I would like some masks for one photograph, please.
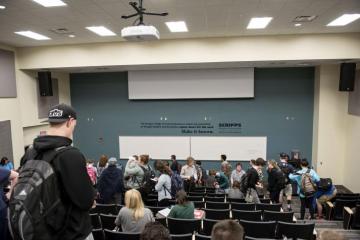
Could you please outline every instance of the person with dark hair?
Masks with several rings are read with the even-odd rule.
[[[225,154],[221,154],[221,169],[227,177],[229,180],[231,177],[232,167],[229,161],[227,161],[227,156]]]
[[[161,161],[158,165],[158,169],[157,169],[161,174],[155,186],[155,189],[158,193],[158,206],[161,206],[166,207],[170,205],[168,201],[172,198],[171,195],[171,179],[170,174],[171,176],[171,171],[169,167],[167,166],[165,161]]]
[[[212,169],[210,171],[209,169],[209,174],[206,180],[205,179],[205,184],[206,188],[213,188],[215,187],[216,179],[216,170]]]
[[[4,156],[4,157],[1,158],[0,164],[0,168],[4,168],[8,170],[14,170],[14,168],[13,164],[8,158]]]
[[[103,171],[108,165],[108,157],[105,155],[101,155],[101,156],[97,164],[97,168],[96,166],[97,172],[97,179],[98,181]]]
[[[285,183],[285,187],[280,193],[280,197],[279,202],[282,203],[283,201],[283,195],[285,195],[287,200],[287,208],[289,212],[292,211],[291,205],[293,189],[292,188],[292,184],[289,178],[289,174],[295,171],[295,169],[292,165],[288,163],[289,157],[286,153],[281,153],[280,156],[280,162],[278,166],[285,175],[286,176]]]
[[[64,104],[60,104],[50,108],[48,115],[48,120],[50,127],[46,135],[40,136],[34,139],[32,147],[30,146],[21,160],[20,173],[21,177],[21,169],[30,165],[33,162],[27,160],[34,160],[34,154],[36,161],[43,159],[49,154],[58,149],[64,149],[56,154],[51,163],[53,169],[59,182],[58,189],[61,195],[58,206],[51,214],[47,214],[46,226],[43,226],[42,231],[35,233],[36,239],[46,239],[50,235],[55,239],[72,240],[74,239],[79,240],[92,238],[92,227],[89,212],[94,203],[97,192],[93,187],[86,169],[86,160],[84,156],[78,149],[71,146],[73,133],[77,123],[77,115],[75,111],[71,106]],[[24,233],[13,230],[14,234],[21,236]],[[54,222],[57,222],[57,232],[54,232]],[[66,226],[60,226],[59,223],[66,223]],[[17,216],[10,215],[11,219]],[[50,223],[52,227],[47,227]]]
[[[268,190],[270,193],[270,198],[273,204],[274,203],[279,203],[279,200],[280,192],[284,186],[285,181],[283,175],[282,171],[279,168],[275,160],[269,160],[268,163]]]
[[[140,240],[171,240],[171,237],[169,232],[167,228],[166,228],[159,222],[155,222],[150,222],[146,224],[140,236]]]
[[[247,202],[260,203],[260,202],[256,188],[262,188],[262,184],[260,182],[259,173],[258,173],[260,168],[262,168],[262,163],[264,163],[260,160],[251,160],[251,165],[252,167],[246,172],[247,184],[246,188],[245,199]]]
[[[170,167],[172,171],[178,174],[180,174],[181,169],[181,165],[177,162],[176,157],[176,155],[171,155],[171,160],[172,162]]]
[[[196,170],[197,178],[196,184],[199,186],[202,186],[204,183],[204,181],[206,177],[206,171],[202,168],[201,163],[201,162],[202,161],[199,160],[195,161],[195,166]]]
[[[8,221],[7,217],[8,207],[6,201],[8,201],[13,190],[13,188],[17,181],[18,177],[18,173],[12,170],[9,170],[5,168],[0,168],[0,239],[10,239],[10,236],[8,232]],[[6,195],[4,192],[4,188],[8,186],[9,181],[11,183],[9,192]]]
[[[233,220],[223,220],[218,222],[213,226],[213,227],[211,235],[211,240],[240,240],[244,239],[244,230],[242,226],[237,222]]]
[[[304,219],[306,206],[307,207],[309,208],[310,216],[311,219],[314,219],[314,201],[316,190],[316,182],[320,182],[320,178],[318,175],[314,170],[309,168],[309,164],[307,160],[306,159],[302,159],[300,163],[300,165],[302,169],[296,172],[297,173],[292,173],[289,175],[289,179],[296,182],[298,186],[298,193],[300,197],[301,203],[301,207],[300,211],[301,215],[300,219]]]
[[[108,161],[108,166],[103,172],[98,182],[97,188],[99,193],[98,202],[102,204],[121,204],[122,195],[124,191],[123,175],[122,171],[118,168],[117,167],[117,162],[116,158],[111,157]]]
[[[195,165],[194,167],[195,161],[195,159],[191,156],[187,158],[186,162],[187,164],[182,167],[181,170],[180,176],[184,181],[184,190],[188,192],[195,187],[195,183],[197,180],[197,173]]]
[[[176,193],[176,203],[177,203],[171,210],[168,216],[169,217],[173,218],[188,219],[194,219],[194,204],[188,200],[186,192],[182,190],[181,190]]]
[[[232,171],[230,180],[232,185],[236,181],[240,183],[241,182],[241,178],[245,173],[246,172],[242,169],[242,165],[239,161],[236,165],[236,168]]]

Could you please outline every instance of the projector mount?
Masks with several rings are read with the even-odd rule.
[[[167,12],[159,13],[145,12],[146,10],[147,9],[143,8],[143,0],[138,0],[139,2],[140,3],[134,2],[129,2],[129,5],[133,7],[135,9],[136,13],[129,15],[122,15],[121,17],[124,19],[128,19],[133,17],[140,16],[135,20],[134,24],[135,26],[136,21],[139,21],[138,26],[141,25],[145,25],[144,22],[144,17],[143,15],[163,16],[167,16],[168,14]]]

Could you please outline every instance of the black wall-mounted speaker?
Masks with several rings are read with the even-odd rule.
[[[342,63],[341,65],[340,72],[339,91],[354,91],[355,75],[356,67],[356,63]]]
[[[40,95],[41,96],[53,96],[52,82],[51,77],[51,72],[38,72],[39,89]]]

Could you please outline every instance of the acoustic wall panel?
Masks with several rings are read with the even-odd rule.
[[[233,69],[201,69],[179,70],[163,70],[141,71],[129,71],[128,76],[129,99],[133,100],[156,99],[208,99],[231,98],[254,98],[254,68],[235,68]]]
[[[15,57],[14,52],[0,49],[0,98],[16,98],[17,96],[16,86],[15,69]]]
[[[355,74],[355,78],[354,91],[349,93],[349,103],[348,110],[349,114],[360,116],[360,69],[358,69]]]
[[[53,106],[59,104],[59,96],[58,83],[58,79],[56,79],[52,78],[52,88],[53,95],[51,96],[41,96],[40,94],[39,85],[38,87],[39,83],[37,80],[37,88],[38,108],[38,118],[40,119],[49,117],[48,116],[48,112],[51,106]]]
[[[11,124],[10,120],[5,120],[7,121],[0,121],[0,158],[2,158],[4,156],[8,157],[8,159],[13,160],[13,150],[12,145],[11,128]]]

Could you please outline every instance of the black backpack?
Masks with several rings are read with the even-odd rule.
[[[9,224],[14,240],[30,240],[61,239],[61,234],[66,227],[70,208],[65,206],[61,199],[61,192],[59,186],[58,178],[52,166],[52,161],[61,153],[72,147],[63,147],[46,151],[46,152],[37,153],[31,146],[25,154],[25,163],[21,168],[19,174],[18,181],[14,187],[9,203]]]
[[[318,189],[324,192],[329,191],[332,186],[332,179],[330,178],[320,178],[320,180],[318,184]]]
[[[247,194],[246,193],[248,189],[248,173],[246,173],[242,175],[240,179],[240,190],[243,194]]]
[[[140,191],[148,194],[149,193],[153,192],[155,188],[156,182],[151,179],[153,179],[155,178],[155,174],[153,170],[149,166],[146,168],[140,165],[140,166],[144,173],[142,182],[140,185]]]
[[[285,188],[286,186],[287,181],[286,183],[286,181],[287,177],[285,173],[279,169],[277,172],[277,185],[279,186],[277,186],[279,190],[281,190]]]

